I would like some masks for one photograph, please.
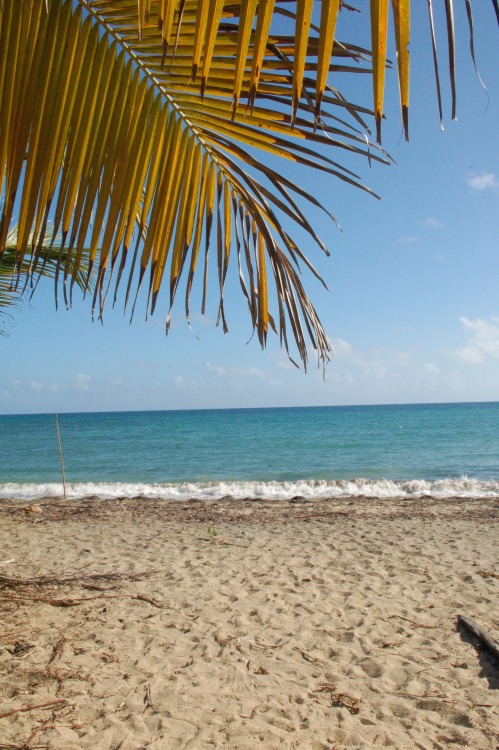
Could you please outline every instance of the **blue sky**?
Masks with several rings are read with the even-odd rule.
[[[451,122],[448,92],[445,85],[445,132],[440,131],[428,39],[422,54],[413,52],[425,32],[426,17],[415,24],[413,38],[410,144],[406,144],[401,133],[395,76],[389,77],[382,144],[398,163],[389,167],[355,164],[364,181],[382,197],[381,202],[338,181],[309,173],[295,173],[303,186],[314,190],[341,223],[341,232],[320,212],[311,212],[318,233],[331,250],[331,258],[322,258],[310,242],[305,245],[328,286],[328,293],[308,274],[305,283],[336,350],[324,380],[312,354],[308,374],[292,366],[272,334],[263,353],[251,328],[237,284],[227,293],[228,335],[215,327],[216,291],[206,318],[193,314],[193,334],[186,325],[180,300],[169,336],[165,337],[166,302],[147,323],[141,309],[131,325],[120,308],[105,310],[104,325],[91,321],[89,303],[76,300],[72,310],[54,309],[53,285],[40,286],[32,301],[16,313],[1,340],[0,413],[11,413],[293,405],[317,405],[499,400],[499,149],[496,142],[499,119],[499,71],[493,51],[497,49],[499,32],[490,3],[479,3],[475,9],[477,62],[489,93],[480,87],[470,58],[464,14],[459,14],[458,122]],[[440,56],[444,59],[445,38],[439,35]]]

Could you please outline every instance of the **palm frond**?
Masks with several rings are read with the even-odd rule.
[[[5,247],[0,262],[0,334],[3,329],[3,323],[8,315],[11,308],[18,308],[27,296],[31,295],[41,278],[55,279],[57,284],[57,276],[60,265],[68,263],[73,271],[74,259],[68,257],[68,251],[62,247],[62,237],[60,233],[55,235],[51,244],[42,246],[40,250],[40,264],[35,278],[32,272],[33,257],[27,252],[21,262],[17,251],[18,243],[18,229],[15,225],[8,233]],[[82,291],[92,290],[95,286],[95,274],[88,274],[88,262],[89,254],[88,249],[84,249],[81,255],[81,259],[75,274],[75,282]]]
[[[18,222],[15,255],[18,269],[28,259],[31,278],[43,267],[45,249],[61,239],[53,276],[71,291],[84,269],[86,286],[95,273],[92,310],[101,317],[113,277],[117,280],[112,297],[126,278],[126,302],[134,309],[144,284],[149,311],[155,311],[161,289],[169,290],[169,321],[173,304],[185,276],[185,307],[188,316],[194,277],[202,274],[202,311],[206,305],[208,269],[213,254],[216,265],[220,322],[227,328],[223,297],[232,255],[236,252],[237,272],[253,326],[263,346],[270,326],[276,328],[287,351],[289,328],[303,363],[307,363],[307,340],[318,350],[319,360],[328,361],[331,346],[301,281],[300,263],[314,271],[292,234],[305,231],[323,251],[325,247],[308,220],[299,202],[321,205],[317,199],[276,168],[279,159],[315,169],[366,191],[350,164],[358,157],[386,163],[390,160],[380,146],[369,142],[367,121],[374,117],[380,141],[389,0],[370,0],[373,52],[334,37],[344,2],[263,0],[5,0],[0,7],[0,181],[4,205],[0,217],[0,257],[13,222]],[[407,134],[409,98],[409,0],[392,0],[403,119]],[[374,78],[374,111],[345,97],[338,82],[353,72],[367,72]],[[453,50],[452,0],[442,0],[446,6],[449,48]],[[347,158],[344,166],[333,153]]]

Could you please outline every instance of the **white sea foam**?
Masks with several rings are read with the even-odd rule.
[[[378,479],[274,481],[269,482],[247,481],[237,482],[175,483],[73,483],[67,485],[67,497],[76,500],[94,496],[106,499],[121,497],[157,498],[184,501],[192,498],[201,500],[218,499],[229,496],[239,499],[245,498],[288,499],[298,496],[309,498],[346,497],[392,498],[397,497],[407,498],[426,497],[444,498],[449,497],[499,497],[499,480],[480,480],[464,477],[431,481],[418,479],[402,481]],[[63,495],[62,485],[58,483],[33,484],[0,483],[0,498],[9,498],[33,500],[45,497],[59,497]]]

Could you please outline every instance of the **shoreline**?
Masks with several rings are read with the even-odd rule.
[[[499,664],[478,647],[475,638],[455,627],[458,614],[467,616],[499,640],[497,543],[499,499],[372,499],[167,501],[131,499],[67,501],[47,498],[38,501],[0,500],[0,618],[4,624],[0,646],[0,736],[4,743],[41,745],[53,750],[136,750],[145,746],[154,750],[265,749],[358,750],[391,746],[403,750],[467,746],[479,750],[495,750],[499,743]]]

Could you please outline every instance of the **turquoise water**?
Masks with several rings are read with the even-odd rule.
[[[499,403],[451,404],[137,412],[60,414],[59,421],[66,476],[71,498],[95,495],[106,497],[139,495],[170,498],[235,496],[240,497],[344,496],[445,495],[499,495]],[[60,469],[54,415],[0,416],[0,497],[31,497],[61,494]]]

